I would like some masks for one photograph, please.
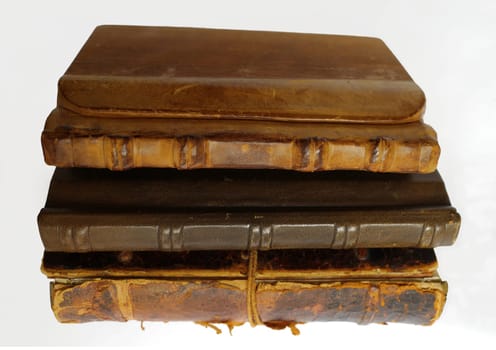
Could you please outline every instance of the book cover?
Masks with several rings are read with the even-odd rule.
[[[48,118],[41,138],[46,163],[62,167],[90,167],[120,170],[138,167],[168,167],[184,169],[205,168],[275,168],[305,171],[330,170],[365,170],[377,172],[430,172],[435,171],[440,152],[435,131],[422,121],[426,97],[381,39],[348,36],[204,29],[126,26],[101,26],[95,30],[59,82],[57,106]]]
[[[169,253],[148,252],[94,253],[45,253],[42,269],[47,276],[54,279],[51,285],[51,299],[53,312],[60,322],[78,323],[107,320],[116,321],[138,320],[145,321],[188,321],[213,323],[265,325],[277,328],[313,321],[347,321],[365,324],[372,323],[397,322],[430,325],[440,316],[446,299],[447,285],[436,273],[437,263],[432,249],[370,249],[365,256],[351,250],[285,250],[262,252],[248,251],[191,252]]]
[[[186,172],[170,169],[137,169],[124,172],[113,172],[102,169],[56,169],[52,180],[46,204],[38,216],[40,235],[47,251],[83,252],[92,251],[143,250],[181,251],[186,250],[327,248],[416,247],[421,248],[450,245],[455,241],[460,227],[460,216],[450,203],[439,173],[425,174],[380,174],[361,172],[300,173],[283,171],[209,170]]]

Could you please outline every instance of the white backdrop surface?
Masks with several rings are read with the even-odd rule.
[[[0,6],[0,90],[2,130],[0,137],[0,250],[0,345],[145,345],[242,349],[262,346],[272,349],[339,347],[366,348],[416,348],[442,346],[493,346],[496,339],[496,185],[495,167],[496,153],[496,2],[490,1],[300,1],[212,1],[3,1]],[[434,326],[428,327],[395,324],[360,326],[349,323],[315,323],[301,326],[302,335],[294,338],[289,330],[273,331],[262,327],[252,328],[247,325],[235,329],[231,337],[227,331],[218,336],[211,330],[189,323],[146,323],[143,332],[138,322],[67,325],[57,323],[50,310],[47,279],[39,271],[43,249],[36,226],[36,215],[44,203],[53,168],[44,164],[40,144],[40,136],[46,116],[55,105],[57,82],[95,26],[100,24],[124,24],[244,29],[375,36],[384,40],[427,96],[426,122],[437,130],[442,152],[439,167],[452,201],[462,215],[462,226],[459,238],[455,245],[438,249],[439,273],[450,285],[445,312]]]

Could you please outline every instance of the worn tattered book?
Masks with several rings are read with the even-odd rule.
[[[39,213],[38,221],[41,238],[47,251],[79,252],[132,250],[137,251],[171,251],[194,250],[326,248],[417,247],[422,248],[451,245],[456,239],[460,224],[460,216],[451,205],[439,172],[428,174],[385,174],[343,171],[309,173],[269,170],[226,170],[208,169],[186,172],[173,169],[136,169],[123,172],[114,172],[104,169],[58,169],[54,172],[45,207]]]
[[[365,324],[395,322],[429,325],[440,317],[446,299],[447,285],[436,273],[437,264],[433,249],[371,249],[360,255],[353,250],[320,250],[304,250],[177,252],[170,253],[158,252],[72,253],[45,252],[42,269],[51,280],[51,303],[54,314],[60,322],[125,321],[131,320],[150,321],[192,321],[202,323],[224,323],[232,326],[248,322],[252,325],[265,325],[275,328],[293,327],[297,323],[320,321],[347,321]]]
[[[422,121],[425,108],[425,95],[381,39],[367,37],[211,29],[126,26],[100,26],[93,32],[59,82],[57,106],[47,119],[41,139],[46,163],[62,167],[88,167],[120,170],[138,167],[166,167],[183,169],[206,168],[276,168],[303,171],[334,170],[364,170],[376,172],[430,172],[435,171],[440,152],[435,131]]]

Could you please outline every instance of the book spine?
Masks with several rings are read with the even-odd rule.
[[[61,323],[77,323],[106,320],[117,321],[137,320],[144,321],[191,321],[198,322],[238,324],[252,319],[254,312],[258,323],[277,328],[282,328],[296,322],[329,321],[348,321],[362,324],[373,323],[396,322],[426,325],[432,324],[440,316],[446,299],[447,287],[446,282],[383,282],[375,281],[321,282],[317,283],[299,282],[256,282],[251,297],[247,281],[235,280],[205,280],[123,279],[100,279],[84,281],[78,284],[51,282],[51,303],[54,314]],[[252,305],[247,306],[249,299]]]
[[[348,249],[353,248],[394,247],[428,248],[453,244],[457,237],[460,225],[460,215],[451,207],[446,210],[430,212],[426,209],[404,213],[395,213],[387,210],[370,213],[357,212],[339,213],[328,212],[295,222],[291,220],[292,214],[288,213],[284,222],[280,216],[271,219],[271,215],[235,217],[222,213],[208,217],[202,216],[196,219],[193,214],[181,220],[180,215],[140,214],[129,213],[123,214],[87,214],[58,212],[45,209],[41,211],[38,220],[41,238],[47,251],[84,252],[96,251],[145,250],[174,251],[197,250],[254,250],[308,248]]]
[[[335,139],[308,139],[255,141],[251,140],[241,141],[228,140],[212,137],[182,137],[178,138],[133,136],[80,136],[76,135],[59,137],[56,133],[44,132],[41,137],[46,164],[62,167],[80,167],[107,168],[113,170],[122,170],[138,167],[176,168],[181,169],[210,168],[273,168],[311,172],[325,170],[363,170],[375,172],[427,173],[435,171],[440,153],[440,149],[435,139],[431,138],[418,141],[400,140],[383,137],[359,140]]]

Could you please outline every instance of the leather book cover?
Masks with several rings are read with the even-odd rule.
[[[460,228],[460,216],[451,205],[442,180],[437,172],[429,174],[381,174],[366,172],[330,172],[308,173],[271,170],[217,170],[209,169],[187,172],[170,169],[136,169],[125,172],[114,172],[103,169],[59,169],[54,172],[45,207],[37,217],[42,240],[47,251],[85,252],[90,251],[147,250],[175,251],[188,250],[253,249],[331,248],[335,249],[385,247],[432,247],[453,244]]]
[[[435,131],[421,120],[425,109],[425,96],[384,43],[377,38],[330,35],[187,28],[122,26],[101,26],[96,28],[75,59],[59,81],[57,106],[48,118],[41,138],[46,163],[62,167],[90,167],[120,170],[137,167],[208,168],[277,168],[307,171],[344,169],[380,172],[431,172],[435,170],[440,151]]]
[[[170,253],[148,252],[82,253],[45,253],[42,270],[50,278],[54,279],[51,285],[51,303],[54,314],[60,322],[78,323],[107,320],[116,321],[138,320],[145,321],[192,321],[202,323],[224,323],[234,326],[248,321],[252,325],[265,325],[276,328],[282,328],[299,323],[318,321],[347,321],[365,324],[372,323],[397,322],[428,325],[439,318],[446,300],[447,286],[436,273],[437,263],[433,249],[371,249],[362,251],[348,250],[296,250],[254,251],[180,252]]]

